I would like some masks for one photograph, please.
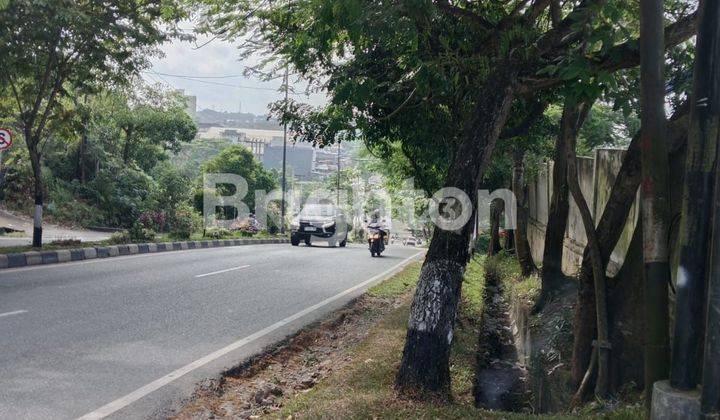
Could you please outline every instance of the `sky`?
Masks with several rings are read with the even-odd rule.
[[[246,67],[255,63],[256,59],[251,57],[248,62],[239,62],[239,54],[235,45],[225,41],[217,39],[210,41],[211,37],[198,35],[195,41],[183,41],[175,40],[160,47],[165,56],[152,59],[152,67],[143,73],[143,79],[152,84],[159,83],[172,88],[184,90],[187,95],[197,95],[197,109],[212,109],[218,111],[238,112],[240,110],[258,115],[266,114],[270,103],[281,99],[285,96],[280,90],[282,80],[266,82],[253,78],[241,76]],[[321,94],[314,94],[308,97],[303,94],[294,94],[294,100],[317,105],[324,104],[325,96]],[[305,84],[294,82],[291,77],[291,84],[297,92],[303,92]]]

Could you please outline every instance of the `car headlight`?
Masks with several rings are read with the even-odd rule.
[[[335,221],[333,220],[328,220],[321,226],[324,228],[329,228],[335,225]]]
[[[296,218],[291,220],[290,225],[291,229],[298,229],[299,227],[299,220]]]

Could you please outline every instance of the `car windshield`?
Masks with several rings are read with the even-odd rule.
[[[335,212],[333,206],[329,205],[307,205],[302,210],[299,215],[305,217],[321,216],[326,217],[334,216]]]

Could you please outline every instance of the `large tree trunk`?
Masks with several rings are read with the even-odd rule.
[[[32,246],[37,248],[42,247],[42,226],[44,190],[42,176],[41,159],[39,151],[37,149],[37,141],[33,141],[29,130],[25,130],[26,139],[33,173],[34,185],[34,207],[33,230],[33,237]]]
[[[556,140],[553,164],[553,179],[544,246],[541,280],[542,293],[541,300],[546,298],[563,282],[562,262],[564,247],[564,242],[569,212],[569,191],[567,183],[567,163],[564,151],[566,144],[573,139],[569,139],[573,132],[566,127],[562,127]]]
[[[668,287],[671,281],[669,261],[669,230],[670,216],[669,193],[669,166],[666,139],[666,120],[664,108],[665,101],[663,4],[662,0],[641,0],[640,50],[641,54],[641,103],[642,187],[642,209],[645,307],[645,385],[646,403],[649,408],[654,381],[667,378],[669,357],[669,345]]]
[[[602,257],[606,267],[611,255],[621,236],[641,181],[640,136],[638,132],[633,138],[625,155],[596,229]],[[594,308],[595,304],[592,267],[589,248],[585,247],[581,268],[578,278],[578,295],[573,324],[574,334],[572,365],[573,385],[579,385],[587,369],[591,354],[591,345],[596,333],[595,327],[596,323]],[[688,107],[681,107],[676,112],[667,127],[668,134],[667,141],[672,153],[679,149],[685,143]]]
[[[491,202],[490,209],[490,238],[488,248],[488,256],[494,256],[501,250],[500,235],[499,231],[500,227],[500,219],[503,212],[504,204],[501,199],[496,199]]]
[[[686,169],[679,242],[680,258],[676,281],[677,285],[671,371],[670,378],[672,387],[682,390],[691,390],[697,387],[700,372],[701,348],[705,303],[704,299],[708,262],[712,204],[714,189],[714,172],[717,168],[718,112],[717,94],[718,86],[718,58],[717,15],[719,6],[717,0],[707,0],[701,3],[700,22],[697,41],[694,81],[688,139]]]
[[[87,147],[88,139],[88,131],[89,115],[86,111],[82,118],[81,124],[82,126],[81,138],[78,146],[78,150],[76,168],[76,172],[75,177],[79,180],[81,184],[84,184],[86,180],[85,157]]]
[[[515,246],[517,256],[523,275],[527,276],[533,273],[536,269],[533,259],[529,242],[527,236],[528,212],[527,213],[526,203],[524,177],[524,159],[525,151],[517,147],[513,153],[513,167],[512,188],[516,198],[517,212],[516,228],[514,232]]]
[[[566,126],[561,128],[555,144],[552,186],[552,193],[545,234],[544,247],[541,275],[541,293],[534,310],[539,311],[557,288],[562,284],[564,277],[562,270],[562,263],[564,248],[564,241],[569,212],[569,192],[567,182],[567,163],[565,153],[565,145],[572,140],[568,137],[573,135],[572,131]]]
[[[402,392],[413,394],[417,392],[431,392],[446,396],[450,395],[450,382],[449,361],[455,319],[460,296],[462,279],[468,258],[468,246],[473,230],[473,223],[468,223],[459,231],[447,231],[436,227],[419,279],[412,305],[407,334],[402,360],[396,379],[396,386]],[[477,103],[472,122],[468,124],[464,139],[458,148],[445,183],[445,187],[455,187],[465,192],[474,203],[477,198],[477,189],[488,164],[501,130],[506,122],[513,98],[513,86],[516,76],[512,62],[505,65],[498,65],[496,73],[491,73],[477,97]]]
[[[580,213],[590,252],[590,258],[593,269],[594,285],[596,300],[597,338],[595,348],[597,363],[597,377],[595,395],[600,398],[605,398],[609,390],[610,341],[609,343],[605,269],[592,215],[579,184],[575,149],[577,134],[587,115],[589,105],[566,105],[563,114],[563,131],[567,127],[573,134],[565,145],[565,150],[568,168],[567,176],[569,189]],[[583,389],[579,389],[575,399],[582,399]],[[585,377],[589,377],[592,370],[592,365]],[[582,381],[587,385],[587,381]]]

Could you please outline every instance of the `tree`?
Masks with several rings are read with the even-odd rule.
[[[242,145],[233,145],[225,149],[215,157],[204,164],[202,169],[203,173],[229,173],[239,175],[245,179],[248,185],[248,193],[243,200],[252,212],[255,207],[255,191],[258,190],[272,191],[277,185],[277,181],[273,174],[263,168],[248,148]],[[222,195],[227,195],[229,191],[224,191]],[[219,185],[218,188],[224,188],[224,185]],[[197,207],[202,208],[201,203],[195,203],[201,205]]]
[[[42,219],[44,192],[41,163],[43,144],[62,119],[65,98],[91,91],[97,84],[123,82],[148,64],[146,55],[149,49],[172,36],[172,24],[183,15],[174,2],[149,2],[112,0],[101,2],[78,2],[67,0],[9,0],[0,5],[0,21],[4,22],[0,34],[0,54],[3,58],[2,82],[10,91],[15,102],[14,117],[26,143],[33,171],[35,208],[33,246],[42,246]],[[169,30],[163,29],[166,24]]]
[[[622,164],[602,213],[597,223],[596,229],[603,263],[605,269],[624,229],[627,218],[641,182],[641,161],[640,132],[638,131],[633,137],[623,159]],[[591,345],[596,333],[596,312],[590,309],[595,307],[594,279],[589,246],[585,247],[582,263],[578,277],[578,294],[573,323],[573,341],[572,374],[574,384],[578,386],[591,363]],[[668,152],[675,152],[683,146],[686,135],[688,106],[681,106],[672,117],[667,127]]]
[[[145,171],[152,169],[158,161],[166,158],[164,151],[178,152],[182,144],[193,140],[197,132],[197,127],[184,108],[184,103],[178,98],[170,96],[164,99],[159,104],[157,101],[151,102],[141,97],[129,98],[124,108],[120,110],[114,118],[116,123],[122,131],[124,136],[124,142],[122,148],[122,162],[128,164],[134,161]]]
[[[587,103],[573,103],[571,98],[564,108],[561,126],[562,136],[568,139],[564,146],[566,156],[567,170],[566,174],[568,187],[581,215],[583,226],[587,237],[591,264],[593,268],[596,302],[595,306],[597,323],[597,339],[593,350],[597,364],[597,374],[595,394],[599,399],[607,396],[610,384],[610,341],[609,343],[605,270],[594,222],[589,206],[582,193],[578,179],[576,144],[577,134],[587,115],[589,107]],[[576,400],[582,398],[583,388],[582,384],[576,395]],[[593,368],[592,364],[584,378],[589,378]],[[583,384],[587,384],[587,380],[583,380]]]
[[[291,63],[301,76],[327,88],[330,98],[328,106],[318,110],[295,104],[283,116],[294,123],[293,131],[306,140],[332,144],[339,132],[353,133],[369,141],[401,141],[420,151],[439,150],[447,163],[443,186],[463,190],[473,203],[499,138],[507,124],[512,104],[517,100],[558,86],[574,86],[596,94],[613,81],[612,72],[639,64],[637,40],[619,27],[618,20],[634,20],[624,2],[570,1],[552,19],[549,1],[509,3],[491,2],[456,3],[407,0],[393,3],[351,0],[340,3],[327,0],[270,4],[208,0],[208,13],[217,31],[227,36],[257,35],[247,51],[260,49],[277,54]],[[471,223],[454,232],[436,228],[421,273],[412,306],[406,342],[395,385],[404,392],[427,391],[448,395],[450,389],[449,354],[463,271],[468,258],[468,245],[473,231]],[[693,35],[693,15],[680,18],[667,28],[666,46],[674,46]],[[246,19],[237,19],[239,9]]]

